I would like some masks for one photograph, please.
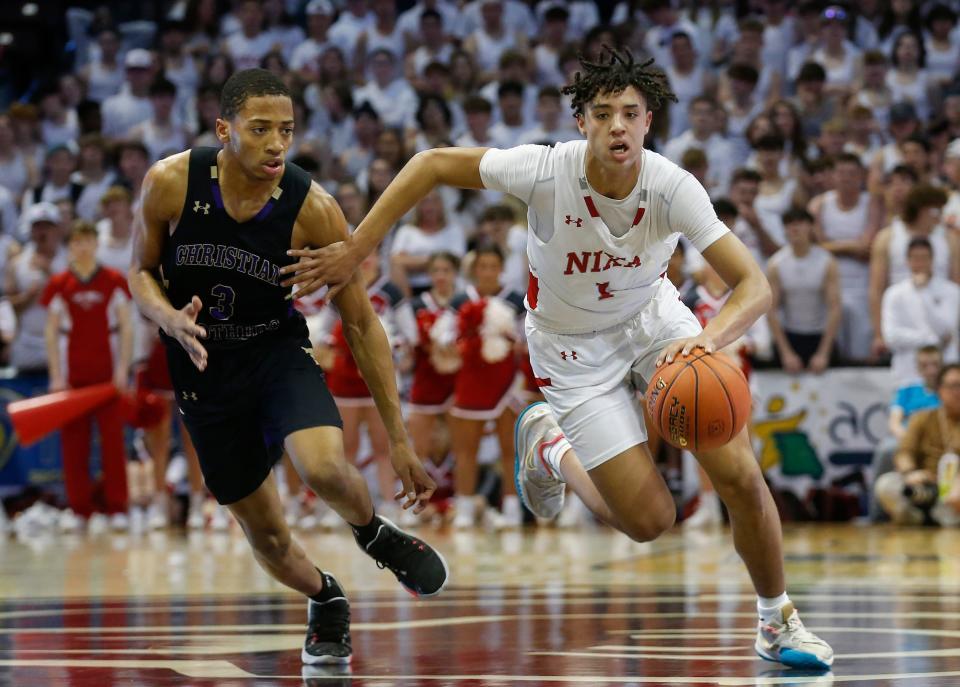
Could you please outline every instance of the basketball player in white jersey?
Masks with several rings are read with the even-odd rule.
[[[675,504],[648,451],[643,417],[635,392],[665,362],[699,347],[709,353],[737,340],[770,305],[770,286],[746,247],[718,220],[705,190],[688,172],[642,146],[656,107],[672,96],[661,73],[611,49],[596,64],[581,59],[582,70],[564,92],[571,95],[579,130],[588,139],[547,146],[526,145],[511,149],[449,148],[421,152],[405,166],[349,239],[326,250],[292,251],[301,261],[285,272],[306,291],[345,281],[363,256],[371,252],[398,219],[438,184],[508,192],[528,204],[530,283],[526,300],[528,341],[531,363],[547,402],[528,407],[517,421],[517,487],[525,503],[537,516],[553,517],[561,510],[566,482],[599,517],[637,541],[653,540],[675,524]],[[734,541],[757,590],[760,621],[755,648],[762,657],[791,666],[826,670],[833,661],[832,649],[803,626],[785,591],[780,522],[745,430],[726,447],[696,454],[731,515]],[[680,234],[684,234],[732,289],[729,300],[704,330],[664,274]]]

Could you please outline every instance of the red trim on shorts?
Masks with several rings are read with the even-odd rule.
[[[550,378],[541,378],[534,376],[534,381],[537,387],[540,388],[549,386],[553,386]]]

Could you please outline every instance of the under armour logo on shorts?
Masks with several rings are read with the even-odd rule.
[[[183,391],[181,392],[182,400],[187,400],[198,401],[197,393],[193,392]]]
[[[565,362],[568,358],[574,360],[578,360],[578,355],[576,351],[567,352],[563,350],[560,354],[560,356]]]
[[[194,212],[197,213],[202,210],[204,215],[208,215],[209,213],[210,204],[208,203],[201,205],[200,201],[195,201],[193,209]]]
[[[567,214],[565,220],[565,224],[569,225],[571,224],[575,224],[577,228],[582,227],[583,219],[578,217],[574,220],[571,215]]]

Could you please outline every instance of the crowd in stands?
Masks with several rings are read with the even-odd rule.
[[[549,144],[581,137],[562,87],[574,78],[581,55],[595,60],[604,45],[626,45],[638,61],[653,57],[678,98],[656,114],[646,146],[686,169],[706,187],[720,216],[768,272],[775,306],[733,350],[753,367],[781,367],[791,374],[822,374],[835,365],[888,366],[901,390],[894,405],[893,436],[903,440],[888,477],[878,480],[881,509],[903,522],[933,517],[946,524],[943,512],[904,507],[905,485],[936,482],[936,461],[920,435],[933,431],[942,455],[960,452],[953,439],[960,343],[960,30],[957,1],[861,0],[854,4],[775,0],[632,0],[621,2],[529,0],[153,0],[153,21],[121,21],[107,9],[70,8],[66,15],[71,51],[64,70],[31,80],[29,88],[0,103],[0,342],[3,361],[19,375],[51,374],[49,283],[72,265],[66,239],[95,226],[98,264],[127,273],[142,180],[152,162],[191,147],[215,145],[220,88],[234,71],[258,66],[279,74],[294,95],[297,136],[288,156],[337,199],[350,225],[355,227],[411,155],[436,147]],[[476,463],[504,461],[500,503],[489,516],[495,524],[514,526],[523,520],[506,464],[512,461],[511,423],[519,403],[537,397],[519,326],[527,284],[525,211],[519,201],[497,193],[443,188],[425,198],[391,234],[377,258],[364,265],[370,293],[396,350],[414,440],[446,494],[434,510],[465,528],[489,513],[474,496],[488,488]],[[333,309],[316,299],[299,304],[344,417],[349,457],[372,462],[382,499],[393,490],[381,425],[347,351]],[[669,275],[692,307],[717,310],[727,288],[690,245],[680,242]],[[170,413],[165,430],[140,451],[156,463],[146,519],[158,527],[167,523],[165,468],[170,448]],[[328,512],[300,493],[295,471],[287,469],[289,520],[307,525],[332,521]],[[131,374],[156,355],[156,329],[135,315]],[[900,427],[917,406],[917,391],[946,410]],[[191,511],[202,507],[202,488],[193,469]],[[939,379],[925,368],[923,355],[946,364]]]

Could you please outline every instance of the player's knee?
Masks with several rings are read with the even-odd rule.
[[[273,561],[282,560],[287,554],[292,543],[292,536],[286,527],[268,527],[249,532],[252,546],[259,557]]]
[[[348,478],[347,464],[341,456],[320,459],[312,462],[302,475],[303,480],[320,496],[324,496],[328,494],[341,494],[346,491]]]
[[[718,494],[725,503],[737,503],[750,504],[750,507],[755,507],[763,502],[763,497],[767,487],[761,472],[757,469],[743,469],[728,472],[716,478],[711,476],[714,486]]]
[[[638,512],[636,517],[621,522],[624,533],[636,542],[646,542],[653,541],[672,528],[676,519],[676,511],[672,504],[666,504],[650,509],[644,509]]]

